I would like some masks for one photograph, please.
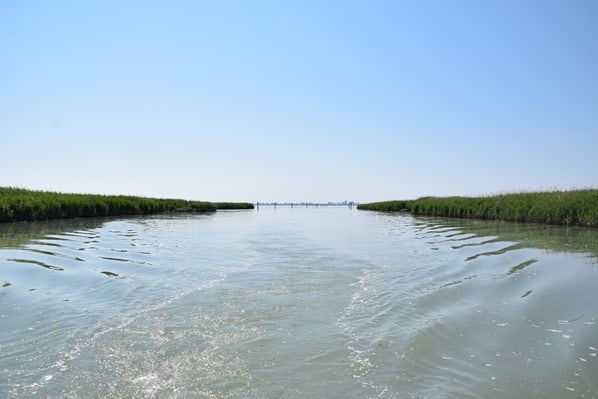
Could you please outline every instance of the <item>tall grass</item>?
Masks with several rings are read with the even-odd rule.
[[[113,196],[86,194],[67,194],[54,192],[38,191],[15,188],[0,187],[0,222],[27,221],[66,218],[107,216],[122,215],[138,215],[180,211],[199,212],[212,212],[218,209],[218,203],[172,199],[164,199],[129,196]],[[242,203],[225,203],[227,209],[234,208],[234,204],[243,209],[250,209],[254,205]]]
[[[254,205],[252,203],[234,202],[216,202],[212,204],[214,204],[218,210],[241,210],[254,209]]]
[[[584,190],[504,194],[485,197],[424,197],[413,200],[379,202],[359,205],[357,209],[383,211],[406,211],[416,215],[421,215],[462,218],[490,219],[519,222],[527,222],[560,225],[572,225],[592,227],[598,227],[598,189],[587,189]]]

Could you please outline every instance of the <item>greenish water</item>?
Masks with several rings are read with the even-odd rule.
[[[598,234],[596,230],[429,218],[356,211],[345,208],[277,208],[204,215],[82,220],[0,225],[0,397],[67,398],[145,397],[150,398],[522,398],[598,398]]]

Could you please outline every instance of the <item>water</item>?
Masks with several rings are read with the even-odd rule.
[[[0,397],[69,398],[147,397],[152,398],[489,398],[535,397],[548,398],[598,398],[598,232],[594,230],[482,222],[414,218],[408,215],[365,212],[343,208],[280,208],[206,215],[89,220],[0,225]]]

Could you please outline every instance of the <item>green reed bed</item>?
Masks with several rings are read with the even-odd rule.
[[[84,194],[68,194],[52,192],[0,187],[0,222],[28,221],[67,218],[127,215],[139,215],[169,212],[212,212],[218,209],[251,209],[254,205],[243,203],[216,203],[175,199],[165,199],[129,196],[115,196]]]
[[[254,205],[252,203],[234,202],[214,202],[216,203],[212,203],[217,207],[218,210],[241,210],[254,209]]]
[[[405,211],[417,215],[462,218],[488,219],[521,222],[541,223],[559,225],[572,225],[592,227],[598,227],[598,189],[587,189],[585,190],[539,192],[505,194],[483,197],[424,197],[413,200],[379,202],[359,205],[357,209],[381,211]]]

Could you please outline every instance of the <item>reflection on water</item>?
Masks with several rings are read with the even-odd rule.
[[[515,223],[498,221],[486,221],[463,219],[436,218],[428,220],[433,223],[440,223],[458,228],[462,233],[469,233],[479,236],[497,236],[501,241],[516,242],[526,247],[544,249],[555,251],[582,253],[598,258],[598,235],[596,229],[573,227],[550,226],[538,224]]]
[[[105,222],[111,219],[103,218],[83,218],[81,219],[69,219],[49,221],[26,222],[12,223],[0,223],[0,248],[18,248],[35,240],[47,238],[49,236],[58,235],[50,239],[55,240],[56,246],[61,241],[68,241],[68,236],[76,236],[99,227]],[[52,245],[51,241],[48,245]]]
[[[86,220],[0,225],[0,397],[61,397],[336,398],[442,398],[487,397],[590,398],[598,396],[598,291],[598,234],[596,230],[382,214],[337,208],[303,209],[268,209],[189,216]]]

